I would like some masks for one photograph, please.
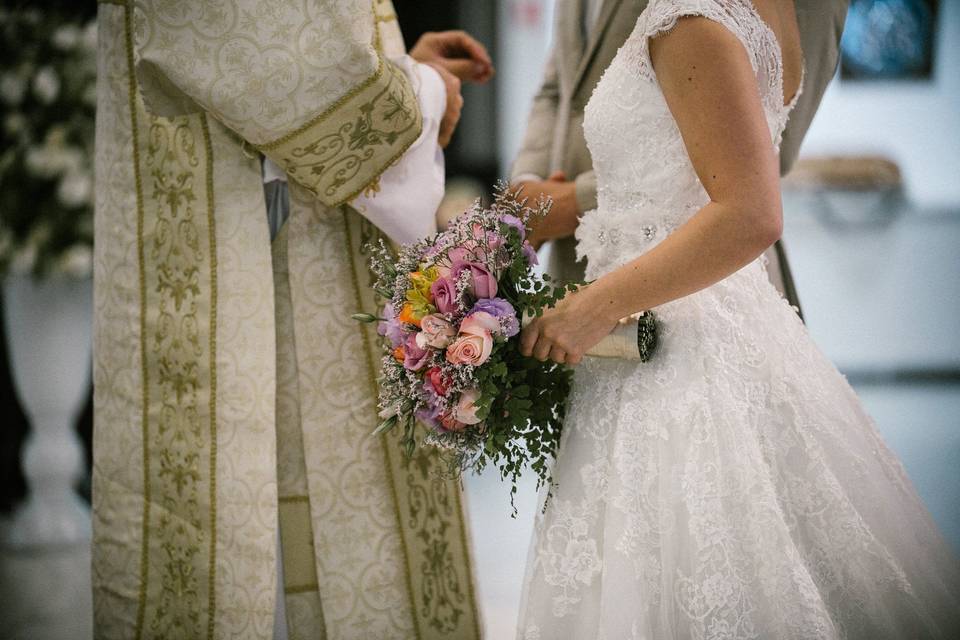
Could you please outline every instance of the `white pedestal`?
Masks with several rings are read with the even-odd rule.
[[[25,275],[10,275],[5,281],[3,306],[13,382],[31,427],[24,448],[23,465],[28,487],[27,499],[10,520],[0,525],[0,597],[4,602],[0,616],[4,637],[76,640],[90,637],[92,630],[90,596],[90,511],[72,489],[82,467],[82,450],[73,426],[83,404],[91,378],[92,281],[56,276],[39,282]]]

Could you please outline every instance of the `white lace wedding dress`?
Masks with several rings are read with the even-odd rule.
[[[658,308],[662,344],[650,363],[588,359],[578,368],[554,475],[556,485],[544,515],[538,518],[524,590],[518,634],[525,640],[833,639],[904,640],[960,638],[959,566],[897,460],[884,443],[847,382],[815,346],[798,317],[769,282],[760,260],[707,289]],[[648,54],[648,36],[671,28],[681,14],[701,14],[722,24],[740,38],[755,67],[773,143],[778,144],[792,105],[783,106],[781,53],[774,35],[747,0],[653,0],[599,83],[588,105],[584,125],[598,179],[598,209],[584,215],[577,235],[580,252],[588,259],[588,278],[596,278],[651,248],[707,202],[655,78]]]

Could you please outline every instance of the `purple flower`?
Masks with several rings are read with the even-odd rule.
[[[459,262],[468,262],[475,258],[475,248],[461,245],[448,250],[447,258],[451,264],[455,264]],[[476,244],[472,241],[467,241],[472,244]]]
[[[518,334],[520,329],[518,320],[515,309],[507,300],[501,298],[479,299],[468,313],[468,316],[478,312],[485,312],[497,319],[500,323],[503,333],[507,337],[512,337]]]
[[[385,336],[390,342],[392,347],[395,348],[403,344],[406,338],[406,332],[403,327],[402,323],[397,320],[391,303],[387,303],[384,308],[384,317],[388,319],[378,323],[377,331],[380,336]]]
[[[486,239],[487,244],[488,248],[491,252],[495,252],[502,247],[505,242],[505,238],[501,234],[494,232],[487,232]]]
[[[516,229],[517,229],[522,241],[526,238],[526,227],[520,219],[510,214],[505,214],[501,216],[500,221],[505,224]]]
[[[440,313],[454,313],[457,309],[457,294],[455,282],[449,278],[443,277],[439,277],[431,286],[430,291],[433,296],[435,305]]]
[[[423,349],[417,345],[416,338],[416,332],[408,335],[404,348],[404,367],[409,370],[416,371],[420,370],[428,363],[431,358],[431,354],[429,350]]]
[[[529,265],[532,266],[539,264],[537,253],[529,242],[524,242],[522,246],[522,251],[527,260]]]
[[[474,262],[467,262],[460,261],[452,263],[451,272],[453,280],[459,280],[460,274],[466,271],[470,273],[470,292],[477,298],[491,298],[496,296],[498,288],[498,284],[496,279],[484,265]]]
[[[415,417],[434,430],[439,430],[441,427],[440,418],[442,411],[439,405],[436,401],[436,396],[431,392],[425,394],[427,399],[427,403],[415,412]]]

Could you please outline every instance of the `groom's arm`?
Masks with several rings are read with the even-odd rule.
[[[342,0],[314,5],[306,12],[300,3],[280,0],[266,4],[253,0],[233,0],[223,3],[164,3],[151,0],[136,1],[132,29],[136,39],[135,71],[147,108],[159,116],[174,116],[204,111],[268,156],[290,176],[330,207],[347,202],[375,182],[422,134],[422,114],[410,77],[379,51],[374,11],[369,0]]]
[[[540,196],[552,198],[553,205],[547,218],[535,222],[530,241],[538,245],[547,240],[570,236],[575,231],[580,213],[596,207],[596,178],[592,170],[573,176],[571,180],[552,171],[551,164],[555,130],[558,125],[558,112],[560,96],[559,80],[556,62],[557,50],[555,44],[548,58],[542,83],[534,99],[523,142],[511,171],[511,183],[524,187],[521,196],[536,200]]]

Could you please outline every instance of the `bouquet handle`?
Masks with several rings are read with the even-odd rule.
[[[648,362],[652,357],[658,345],[659,340],[657,320],[652,312],[648,311],[621,319],[613,331],[588,351],[585,355],[590,357],[605,358],[615,358]],[[527,325],[529,318],[525,317],[523,324]]]

